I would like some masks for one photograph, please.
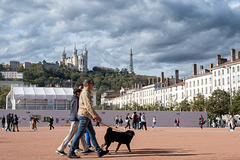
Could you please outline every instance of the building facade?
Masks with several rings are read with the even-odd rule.
[[[5,79],[23,79],[23,72],[11,71],[1,71],[1,72]]]
[[[20,67],[20,62],[18,61],[11,61],[10,60],[9,65],[12,71],[13,70],[16,69],[14,68]]]
[[[197,65],[193,63],[192,70],[192,76],[190,76],[181,80],[179,79],[178,70],[175,71],[175,78],[164,78],[164,72],[161,73],[161,78],[157,78],[150,81],[149,85],[142,87],[137,87],[129,89],[120,89],[120,97],[112,98],[110,103],[115,104],[121,108],[126,104],[131,105],[134,103],[136,103],[142,106],[156,103],[165,108],[173,107],[173,109],[177,107],[177,104],[181,102],[185,99],[192,101],[198,94],[202,94],[206,98],[210,97],[214,90],[219,89],[230,92],[231,96],[233,92],[240,90],[240,50],[236,59],[235,49],[231,49],[231,59],[229,60],[223,58],[219,55],[217,55],[217,66],[213,67],[213,64],[210,64],[210,69],[204,69],[201,64],[199,68],[199,73],[197,73]],[[104,103],[104,99],[102,99],[102,103]]]
[[[69,68],[76,69],[83,72],[87,72],[88,70],[88,52],[86,48],[86,46],[82,54],[78,55],[77,54],[76,44],[73,50],[73,56],[71,57],[66,57],[67,53],[65,52],[65,48],[64,48],[61,59],[60,64],[65,66]]]

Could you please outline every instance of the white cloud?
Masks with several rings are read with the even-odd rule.
[[[33,2],[28,0],[10,0],[6,1],[2,0],[0,8],[0,57],[1,61],[6,63],[12,60],[27,61],[36,62],[44,60],[51,62],[60,60],[63,48],[65,46],[68,56],[72,56],[73,45],[77,42],[78,53],[80,54],[86,43],[89,51],[89,68],[96,66],[118,68],[129,67],[129,51],[132,45],[133,51],[134,69],[137,74],[143,74],[159,76],[162,71],[167,75],[173,75],[175,69],[179,69],[180,76],[190,76],[192,63],[203,64],[205,68],[209,68],[209,63],[215,63],[215,58],[217,54],[221,54],[227,58],[230,54],[230,48],[239,48],[240,23],[239,18],[239,9],[240,3],[237,1],[225,1],[211,0],[205,1],[183,0],[179,1],[171,0],[166,1],[162,0],[153,1],[149,0],[140,1],[136,0],[132,1],[127,0],[111,1],[99,1],[95,0],[89,1],[85,0],[81,1],[61,1],[48,0],[50,1],[38,0]]]

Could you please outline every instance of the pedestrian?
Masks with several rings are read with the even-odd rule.
[[[147,130],[146,121],[145,113],[142,113],[141,120],[142,128],[142,130],[144,125],[145,130]]]
[[[127,129],[125,128],[129,127],[129,129],[131,129],[130,124],[131,118],[129,113],[127,113],[125,120],[125,121],[127,124],[124,129]]]
[[[157,124],[156,123],[156,116],[154,116],[153,119],[153,123],[152,128],[154,128],[154,127],[158,128]]]
[[[54,120],[51,114],[50,117],[50,121],[49,125],[50,127],[50,131],[53,127],[54,130],[53,122]]]
[[[79,98],[81,91],[81,89],[74,89],[73,94],[73,96],[71,100],[70,116],[69,120],[71,125],[70,130],[68,134],[63,141],[56,151],[59,155],[67,155],[64,151],[64,150],[77,131],[79,123],[79,121],[77,117],[77,114],[79,106]],[[81,141],[83,148],[83,152],[86,153],[90,152],[88,148],[89,148],[85,140],[85,136],[84,135],[81,139]],[[73,152],[77,153],[75,152],[79,153],[81,150],[79,149],[79,145],[78,143],[78,148]],[[78,142],[79,144],[79,141]]]
[[[123,120],[122,121],[122,116],[120,116],[119,121],[120,126],[122,126]]]
[[[179,129],[180,125],[180,121],[178,117],[177,119],[177,126]]]
[[[2,130],[4,131],[5,130],[5,126],[6,120],[5,116],[3,114],[2,121]]]
[[[200,127],[202,130],[204,123],[205,125],[205,123],[204,119],[202,115],[200,115],[199,122]]]
[[[16,128],[18,133],[19,132],[18,125],[18,118],[16,113],[15,116],[13,118],[13,131],[14,133]]]
[[[138,119],[138,117],[135,111],[132,115],[132,127],[136,130]]]
[[[234,117],[232,113],[233,112],[229,112],[229,131],[234,131],[235,129],[235,122]]]
[[[115,127],[118,128],[119,124],[119,116],[118,115],[114,118],[115,122]]]
[[[174,122],[174,127],[177,127],[177,119],[175,117]]]
[[[93,108],[92,105],[91,94],[91,90],[93,86],[93,84],[91,80],[90,79],[86,79],[83,84],[84,88],[79,98],[79,107],[78,114],[79,124],[78,129],[77,131],[70,147],[69,153],[67,155],[68,158],[80,158],[80,156],[76,155],[74,152],[74,151],[77,147],[78,142],[80,138],[84,135],[86,130],[87,130],[90,136],[90,138],[96,151],[97,151],[98,157],[102,157],[104,155],[108,153],[108,151],[103,151],[100,147],[96,139],[95,134],[91,120],[98,121],[100,124],[102,120]]]
[[[36,115],[33,119],[34,121],[34,130],[37,130],[37,121],[39,124],[39,120]]]
[[[13,116],[14,118],[13,114],[14,113],[10,114],[10,131],[13,131]]]
[[[10,121],[11,113],[9,113],[6,118],[7,118],[7,126],[6,131],[11,131],[10,126]]]
[[[140,113],[139,112],[138,121],[138,129],[141,130],[142,130],[142,126],[141,119],[142,114]]]
[[[35,123],[33,115],[31,115],[30,120],[30,131],[34,131],[35,129]]]

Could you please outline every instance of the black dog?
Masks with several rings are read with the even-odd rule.
[[[107,132],[104,137],[105,141],[105,144],[102,145],[103,148],[106,144],[106,151],[108,151],[108,147],[110,146],[112,142],[118,142],[118,145],[115,152],[116,154],[121,144],[126,144],[127,148],[131,154],[130,143],[132,139],[135,134],[134,131],[130,130],[129,130],[125,132],[117,132],[112,130],[112,128],[108,128],[107,131]]]

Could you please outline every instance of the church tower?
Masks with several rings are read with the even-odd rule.
[[[73,54],[73,62],[72,62],[75,67],[77,68],[78,64],[78,59],[77,55],[76,42],[74,47]]]
[[[66,55],[67,55],[65,51],[65,47],[64,47],[61,59],[60,63],[61,65],[65,65]]]
[[[88,70],[88,62],[87,64],[88,60],[88,52],[86,48],[86,44],[85,43],[85,48],[83,52],[84,59],[83,62],[83,72],[87,72]]]
[[[130,50],[130,59],[129,72],[130,74],[134,74],[133,65],[133,60],[132,47]]]
[[[65,48],[65,46],[62,54],[61,59],[62,64],[65,64],[66,55]]]

